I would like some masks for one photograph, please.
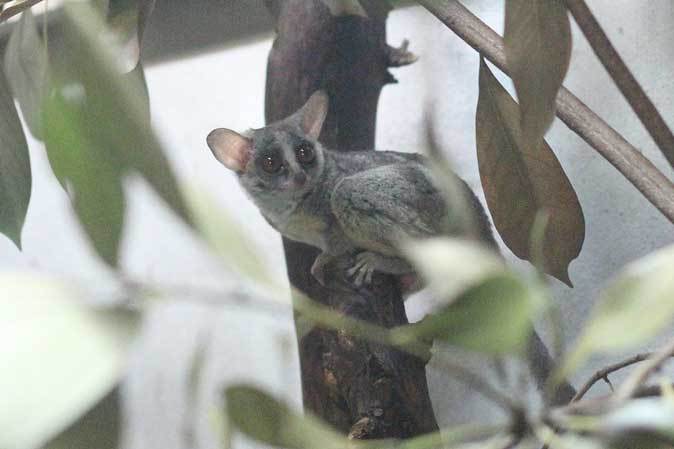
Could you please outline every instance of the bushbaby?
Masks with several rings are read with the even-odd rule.
[[[323,284],[325,265],[335,258],[348,254],[355,254],[355,265],[347,272],[357,286],[370,282],[375,271],[399,275],[412,273],[413,269],[400,253],[398,242],[408,238],[421,238],[450,233],[447,203],[433,182],[427,159],[418,154],[384,151],[330,151],[317,141],[328,110],[328,96],[320,90],[312,95],[303,107],[290,117],[262,128],[240,133],[224,128],[215,129],[207,137],[208,146],[219,161],[237,174],[240,183],[271,226],[288,238],[311,245],[322,250],[310,269],[315,278]],[[477,233],[486,244],[495,245],[490,225],[480,203],[466,183],[456,177],[476,215],[479,228]]]

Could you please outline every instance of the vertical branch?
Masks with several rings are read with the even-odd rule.
[[[608,38],[595,17],[584,0],[565,0],[567,6],[592,48],[604,67],[613,79],[617,86],[672,167],[674,167],[674,136],[655,106],[646,94]]]
[[[282,119],[297,110],[313,92],[321,88],[328,91],[332,104],[320,139],[327,146],[344,151],[370,149],[374,146],[376,112],[381,87],[394,80],[388,72],[392,51],[386,44],[385,26],[388,7],[384,0],[361,0],[362,4],[369,18],[355,16],[334,17],[320,0],[268,0],[267,5],[275,18],[277,35],[268,60],[265,112],[267,123]],[[424,360],[379,344],[366,342],[342,333],[318,328],[304,329],[302,316],[296,315],[304,406],[354,439],[404,438],[438,430],[428,394]],[[395,277],[377,275],[369,289],[356,289],[338,273],[345,272],[345,265],[327,269],[326,287],[320,286],[310,274],[310,267],[317,254],[316,249],[285,239],[284,244],[288,273],[291,284],[315,300],[332,307],[342,313],[389,328],[408,322]]]

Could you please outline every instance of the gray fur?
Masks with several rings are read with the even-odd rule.
[[[374,271],[396,274],[411,272],[412,268],[401,257],[398,247],[399,240],[407,238],[422,238],[449,232],[447,204],[433,182],[426,160],[422,155],[387,151],[339,152],[328,150],[303,130],[306,121],[315,128],[315,123],[303,116],[301,110],[293,116],[264,128],[249,131],[241,137],[249,140],[252,154],[244,170],[238,174],[240,182],[267,221],[284,236],[319,248],[322,252],[312,267],[312,273],[322,282],[323,266],[335,258],[347,254],[358,254],[354,267],[348,271],[358,285],[370,280]],[[488,243],[494,245],[491,229],[480,203],[467,185],[459,179],[478,218],[482,238]],[[282,159],[282,167],[278,173],[270,174],[263,169],[264,160],[270,156]],[[314,149],[315,161],[302,165],[296,153],[299,146]]]

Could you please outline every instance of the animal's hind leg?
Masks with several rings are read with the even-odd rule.
[[[408,262],[403,259],[396,257],[390,257],[369,251],[360,252],[356,257],[356,261],[353,267],[347,271],[348,275],[354,277],[354,285],[359,286],[371,283],[374,271],[378,271],[384,273],[400,275],[413,272],[414,270]]]

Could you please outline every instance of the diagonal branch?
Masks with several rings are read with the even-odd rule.
[[[581,400],[594,384],[602,379],[606,379],[609,374],[645,360],[651,357],[652,353],[641,353],[620,362],[608,366],[596,372],[578,391],[571,401],[573,403]]]
[[[623,402],[633,396],[636,391],[645,383],[650,376],[667,362],[670,358],[674,357],[674,338],[660,350],[654,354],[646,361],[622,384],[616,393],[614,399],[618,403]]]
[[[626,178],[665,216],[674,224],[674,184],[632,145],[622,136],[568,90],[562,87],[557,98],[557,115],[568,127],[582,138],[617,169]],[[419,0],[420,3],[462,39],[505,73],[509,73],[506,61],[503,40],[499,35],[456,0]]]
[[[596,55],[612,78],[621,92],[670,164],[674,168],[674,136],[657,109],[628,68],[619,54],[616,50],[584,0],[565,0],[568,9],[571,13],[591,46]]]
[[[1,23],[31,7],[42,1],[43,0],[26,0],[22,2],[11,6],[4,9],[0,13],[0,23]]]

